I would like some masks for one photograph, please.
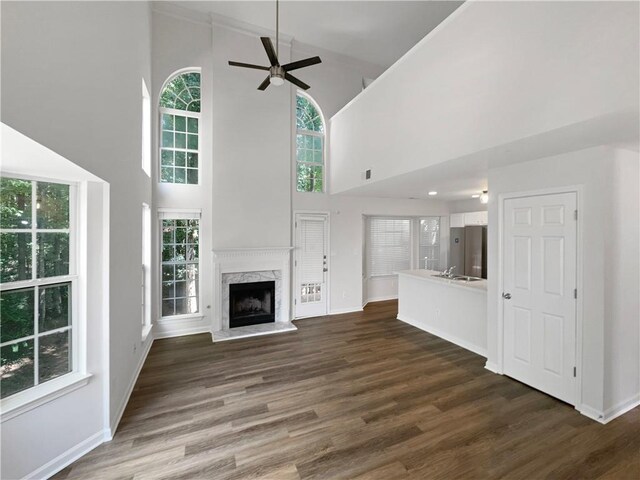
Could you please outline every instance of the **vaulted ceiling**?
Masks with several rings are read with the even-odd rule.
[[[343,54],[364,61],[387,68],[397,60],[464,2],[453,1],[332,1],[314,0],[308,1],[280,0],[280,32],[300,42]],[[176,2],[181,6],[203,13],[227,18],[265,29],[275,30],[275,0],[257,1],[198,1]]]

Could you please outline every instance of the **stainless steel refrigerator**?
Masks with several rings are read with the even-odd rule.
[[[454,274],[460,274],[487,279],[487,226],[467,226],[465,227],[456,227],[450,229],[450,258],[449,267],[455,266]]]

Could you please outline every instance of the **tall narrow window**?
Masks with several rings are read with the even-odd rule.
[[[296,123],[297,127],[296,144],[296,168],[297,192],[315,192],[322,193],[324,189],[324,123],[319,108],[308,95],[299,92],[296,99]]]
[[[186,184],[199,184],[199,151],[200,140],[199,136],[200,120],[200,72],[185,72],[177,75],[168,81],[161,93],[160,98],[161,131],[160,136],[160,181],[165,183]]]
[[[141,137],[142,143],[141,147],[142,159],[142,170],[149,176],[151,176],[151,106],[150,95],[144,79],[142,81],[142,133]]]
[[[419,220],[419,249],[418,256],[419,268],[431,270],[440,270],[440,217],[434,216],[432,217],[424,217]]]
[[[76,188],[68,184],[5,177],[0,180],[0,246],[2,253],[0,260],[0,392],[3,399],[74,371],[73,353],[76,349],[74,343],[74,297],[76,289],[76,263],[73,200]]]
[[[151,211],[149,205],[142,203],[142,281],[141,290],[142,316],[141,321],[142,325],[143,339],[151,328],[151,238]]]
[[[370,217],[367,223],[367,262],[368,276],[375,276],[392,275],[397,271],[410,269],[411,263],[411,230],[412,218]]]
[[[162,317],[168,317],[178,315],[186,315],[199,313],[199,214],[185,214],[173,215],[169,212],[161,213],[162,235]]]

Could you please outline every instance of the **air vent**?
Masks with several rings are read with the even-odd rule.
[[[371,179],[371,170],[369,169],[368,168],[365,172],[365,179],[367,180]]]

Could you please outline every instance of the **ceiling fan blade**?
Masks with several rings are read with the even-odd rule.
[[[261,37],[261,40],[265,49],[267,55],[272,66],[278,65],[278,59],[274,48],[271,39],[268,37]]]
[[[228,61],[229,65],[232,66],[247,68],[262,70],[268,71],[269,67],[239,62],[232,61]]]
[[[285,72],[285,79],[294,84],[300,88],[304,90],[306,90],[310,88],[310,86],[293,76],[288,73]]]
[[[293,62],[282,66],[285,71],[290,71],[321,63],[321,60],[319,56],[315,56],[317,57],[313,57]]]
[[[265,80],[259,85],[258,90],[264,91],[270,84],[270,76],[267,76]]]

